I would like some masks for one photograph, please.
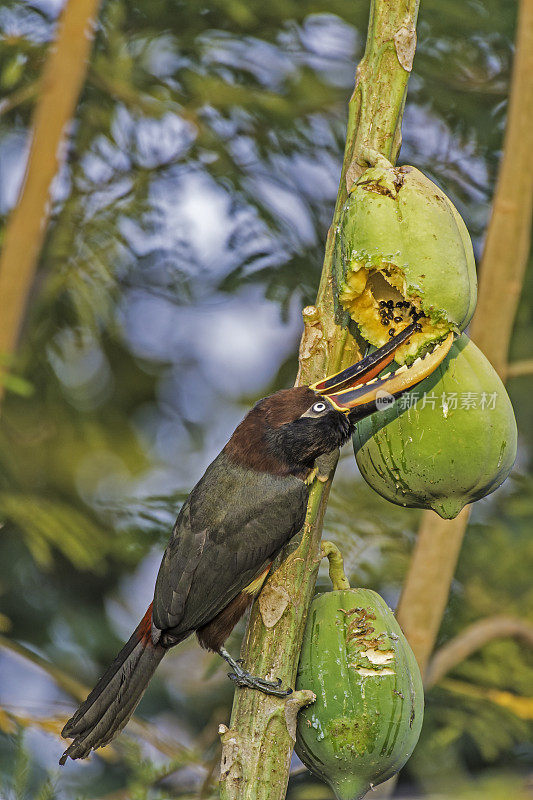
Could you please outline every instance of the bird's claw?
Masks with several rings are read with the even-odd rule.
[[[285,690],[280,688],[282,682],[280,677],[273,681],[269,681],[253,675],[242,666],[244,659],[234,659],[224,648],[220,648],[218,652],[226,661],[234,671],[228,673],[228,677],[239,686],[244,687],[253,688],[268,694],[280,697],[285,697],[291,694],[293,690],[289,688]]]
[[[280,688],[282,682],[279,678],[274,681],[269,681],[262,679],[243,670],[238,673],[228,673],[228,677],[240,687],[254,688],[264,693],[280,697],[285,697],[291,694],[293,690],[289,688],[285,690]]]

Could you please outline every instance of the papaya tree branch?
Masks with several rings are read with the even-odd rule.
[[[470,335],[504,379],[508,375],[507,362],[509,345],[529,252],[533,195],[533,85],[531,78],[533,67],[533,0],[521,0],[517,33],[517,42],[504,147],[480,272],[480,289],[477,309],[470,328]],[[414,651],[423,675],[434,646],[448,598],[450,587],[468,520],[468,509],[464,509],[456,519],[449,521],[442,520],[432,511],[424,511],[415,549],[398,607],[398,619]]]
[[[32,287],[50,213],[50,193],[52,182],[65,158],[64,143],[68,126],[73,116],[85,76],[93,35],[99,0],[68,0],[61,14],[55,42],[50,49],[39,84],[40,90],[33,118],[31,146],[23,182],[17,204],[11,214],[5,229],[4,245],[0,257],[0,295],[2,306],[0,318],[0,367],[9,361],[15,349],[23,320],[28,297]],[[3,394],[3,382],[0,378],[0,401]]]
[[[429,688],[440,682],[448,672],[486,644],[495,639],[512,637],[523,640],[528,646],[533,647],[533,624],[520,618],[501,616],[493,616],[477,621],[470,625],[443,646],[435,653],[428,666],[425,679],[425,687]]]
[[[367,148],[395,162],[401,142],[400,129],[408,80],[415,49],[418,0],[372,0],[366,49],[358,68],[355,89],[349,103],[346,146],[333,221],[327,237],[324,262],[316,304],[304,309],[304,330],[300,347],[297,385],[308,384],[351,363],[358,355],[356,344],[346,329],[339,324],[343,317],[335,302],[332,274],[335,233],[350,185],[362,172],[366,164]],[[294,685],[307,611],[313,595],[320,558],[318,551],[324,514],[337,456],[323,466],[311,488],[306,521],[303,530],[287,547],[253,607],[242,652],[248,668],[255,674],[271,678],[279,677],[284,685]],[[236,691],[230,727],[221,729],[223,744],[221,771],[221,800],[280,800],[285,796],[294,741],[297,706],[294,696],[284,700],[241,687]],[[298,700],[301,706],[312,698],[301,696]]]
[[[525,359],[512,362],[508,365],[507,370],[507,378],[513,378],[527,376],[533,374],[533,359]]]

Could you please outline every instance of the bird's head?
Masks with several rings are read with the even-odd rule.
[[[453,340],[453,333],[431,352],[413,363],[381,376],[379,374],[394,358],[395,351],[414,331],[414,322],[384,346],[350,367],[311,385],[282,390],[259,401],[240,424],[226,446],[225,451],[231,458],[248,467],[275,474],[305,476],[313,466],[316,458],[341,446],[348,440],[357,421],[375,412],[380,406],[379,401],[398,397],[432,373],[448,354]]]

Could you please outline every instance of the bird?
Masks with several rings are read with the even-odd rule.
[[[316,458],[340,448],[349,438],[357,421],[376,411],[376,399],[383,395],[396,398],[430,374],[449,352],[452,336],[410,366],[379,376],[393,360],[396,349],[416,331],[413,322],[397,336],[355,364],[312,385],[280,390],[255,404],[191,492],[181,508],[162,559],[156,581],[153,600],[135,631],[84,701],[62,729],[62,737],[72,740],[58,763],[87,757],[92,751],[109,743],[125,726],[141,698],[158,664],[168,651],[195,632],[201,647],[220,654],[232,668],[229,677],[238,685],[282,697],[292,691],[281,687],[279,679],[273,682],[251,674],[223,648],[231,631],[260,591],[276,557],[303,525]]]

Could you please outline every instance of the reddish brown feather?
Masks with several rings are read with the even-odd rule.
[[[143,640],[148,644],[152,644],[152,615],[153,601],[149,606],[145,614],[137,627],[136,632],[139,640]]]
[[[308,387],[303,386],[279,391],[264,400],[261,404],[268,424],[272,427],[279,427],[297,419],[310,408],[317,398],[316,393]]]
[[[279,459],[269,450],[265,436],[267,427],[276,428],[298,419],[316,400],[316,393],[307,387],[297,387],[292,389],[282,390],[256,404],[236,429],[223,451],[237,462],[248,468],[281,476],[285,476],[291,473],[291,468]]]
[[[220,649],[230,634],[234,627],[243,615],[248,607],[254,599],[253,595],[241,592],[220,612],[208,623],[204,626],[196,631],[197,638],[200,644],[203,648],[216,652]]]

